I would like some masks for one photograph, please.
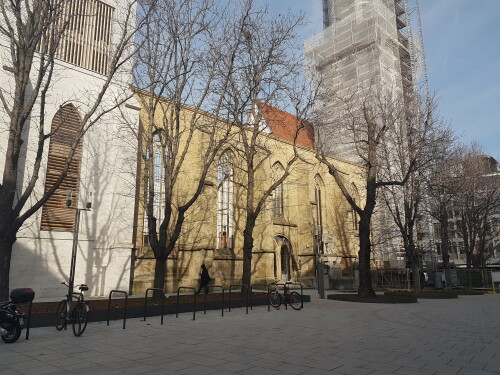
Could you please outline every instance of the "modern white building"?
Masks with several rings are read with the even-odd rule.
[[[10,289],[21,287],[32,287],[38,297],[63,297],[67,289],[60,283],[68,282],[75,226],[75,207],[84,208],[88,200],[93,205],[90,211],[81,211],[76,263],[75,284],[88,283],[90,295],[104,295],[113,289],[129,290],[130,262],[132,251],[137,149],[131,132],[138,126],[138,106],[131,94],[132,75],[133,37],[124,43],[124,36],[130,36],[135,26],[136,9],[131,0],[69,0],[61,2],[62,7],[57,25],[67,21],[66,30],[60,40],[51,83],[43,100],[40,93],[23,130],[24,146],[18,166],[18,197],[25,190],[33,176],[40,130],[51,135],[45,142],[39,175],[23,212],[33,206],[53,185],[63,170],[73,142],[77,142],[79,134],[83,134],[70,165],[67,176],[48,201],[26,221],[18,233],[12,254],[10,274]],[[9,38],[0,34],[0,88],[8,103],[15,87]],[[0,136],[0,177],[3,173],[8,144],[9,118],[1,105]],[[41,54],[35,54],[30,78],[35,85]],[[116,53],[121,46],[125,47],[119,60],[122,65],[112,74]],[[65,207],[69,189],[72,193],[72,208]],[[86,129],[81,132],[82,123]]]

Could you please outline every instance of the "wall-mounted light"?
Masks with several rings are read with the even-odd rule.
[[[89,192],[87,195],[86,209],[91,209],[92,207],[92,192]]]
[[[67,191],[66,198],[66,207],[70,208],[72,205],[72,197],[73,193],[72,189],[68,189]]]

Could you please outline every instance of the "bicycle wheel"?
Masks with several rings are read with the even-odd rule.
[[[281,302],[281,297],[280,293],[276,290],[269,292],[269,300],[271,305],[276,308],[280,306],[282,301]]]
[[[67,302],[66,300],[62,300],[58,306],[57,310],[56,321],[56,329],[60,331],[61,330],[66,327],[67,321],[67,317],[68,311],[67,306]]]
[[[303,301],[302,297],[299,293],[295,292],[291,292],[289,296],[289,298],[290,306],[295,310],[300,310],[303,306]]]
[[[82,335],[86,328],[88,320],[88,313],[87,306],[83,303],[78,303],[73,310],[72,319],[72,328],[74,335],[78,337]]]

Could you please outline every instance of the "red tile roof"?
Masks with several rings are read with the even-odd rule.
[[[289,113],[265,103],[260,103],[262,114],[267,124],[272,132],[275,136],[291,142],[293,142],[298,128],[301,127],[298,133],[296,144],[310,148],[314,148],[314,130],[312,124]]]

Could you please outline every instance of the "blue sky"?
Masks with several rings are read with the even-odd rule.
[[[485,152],[500,161],[500,0],[420,0],[420,7],[430,89],[438,94],[440,115],[449,122],[464,142],[476,141],[482,145]],[[268,0],[271,13],[279,13],[289,8],[295,11],[303,10],[310,23],[299,31],[303,40],[322,30],[322,0]]]

